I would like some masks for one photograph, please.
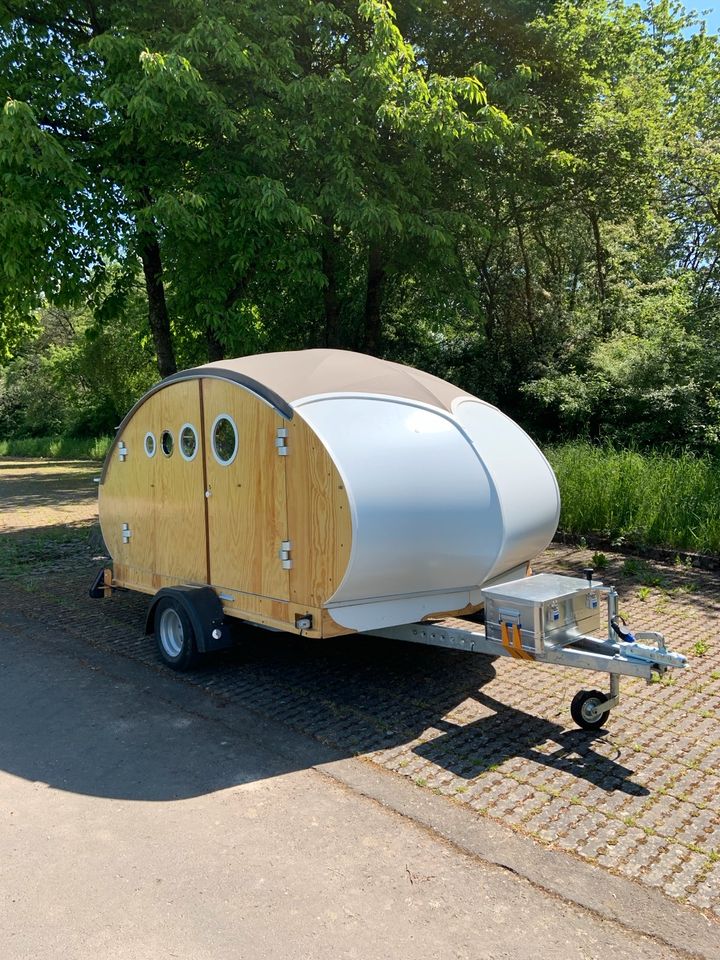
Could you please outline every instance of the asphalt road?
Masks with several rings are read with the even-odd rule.
[[[0,951],[3,960],[96,960],[189,960],[329,958],[463,958],[663,960],[685,954],[553,896],[506,870],[468,855],[413,820],[344,785],[317,769],[318,743],[285,734],[232,704],[222,707],[208,695],[138,663],[64,640],[60,626],[6,623],[0,629]]]

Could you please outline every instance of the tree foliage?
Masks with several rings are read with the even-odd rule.
[[[720,439],[718,332],[720,324],[720,73],[717,38],[673,0],[631,6],[619,0],[471,0],[264,0],[139,0],[54,0],[42,4],[0,0],[0,68],[6,100],[0,118],[0,354],[7,398],[38,367],[38,348],[51,367],[81,377],[74,360],[95,349],[96,368],[120,369],[115,356],[123,343],[145,379],[149,350],[163,376],[182,366],[245,352],[322,345],[360,349],[424,366],[498,403],[542,435],[604,437],[620,442],[715,447]],[[106,397],[88,416],[103,420],[104,402],[120,414],[125,400],[117,380],[108,394],[97,379],[87,390]],[[53,310],[75,319],[81,338],[52,344]]]

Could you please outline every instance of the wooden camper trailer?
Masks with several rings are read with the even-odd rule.
[[[188,596],[210,604],[203,623],[194,623],[201,650],[225,644],[220,622],[224,616],[319,638],[418,621],[431,614],[468,612],[479,608],[482,585],[523,575],[529,561],[551,541],[559,517],[559,495],[553,472],[532,440],[499,410],[444,381],[408,367],[345,351],[311,350],[254,356],[204,365],[168,377],[143,396],[122,422],[104,466],[99,489],[100,522],[113,563],[110,584],[155,595],[149,627],[160,610],[167,617],[169,645],[159,649],[170,665],[182,665],[175,638],[189,625],[183,612]]]

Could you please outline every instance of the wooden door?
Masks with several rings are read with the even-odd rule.
[[[179,382],[163,388],[149,400],[152,426],[156,439],[157,450],[152,460],[155,511],[155,573],[185,582],[207,582],[207,565],[202,453],[200,387],[197,380]],[[172,451],[168,456],[163,446]]]
[[[233,382],[206,378],[202,380],[204,415],[210,581],[216,588],[225,592],[239,592],[282,600],[289,600],[289,569],[283,566],[280,551],[288,536],[284,456],[279,455],[276,443],[277,431],[285,422],[274,410],[254,395]]]
[[[205,583],[207,579],[206,530],[199,382],[195,380],[170,384],[148,398],[125,427],[116,447],[100,495],[103,533],[114,562],[117,579],[150,592],[169,582]],[[183,427],[186,435],[185,445],[181,447]]]

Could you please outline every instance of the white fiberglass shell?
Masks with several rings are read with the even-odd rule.
[[[526,433],[493,406],[462,396],[454,413],[404,398],[349,393],[309,397],[292,404],[318,434],[344,479],[352,513],[352,550],[346,575],[327,605],[334,619],[343,626],[361,631],[418,620],[429,614],[455,609],[481,601],[480,588],[486,581],[525,562],[547,546],[555,532],[559,514],[559,498],[556,480],[545,458]]]

